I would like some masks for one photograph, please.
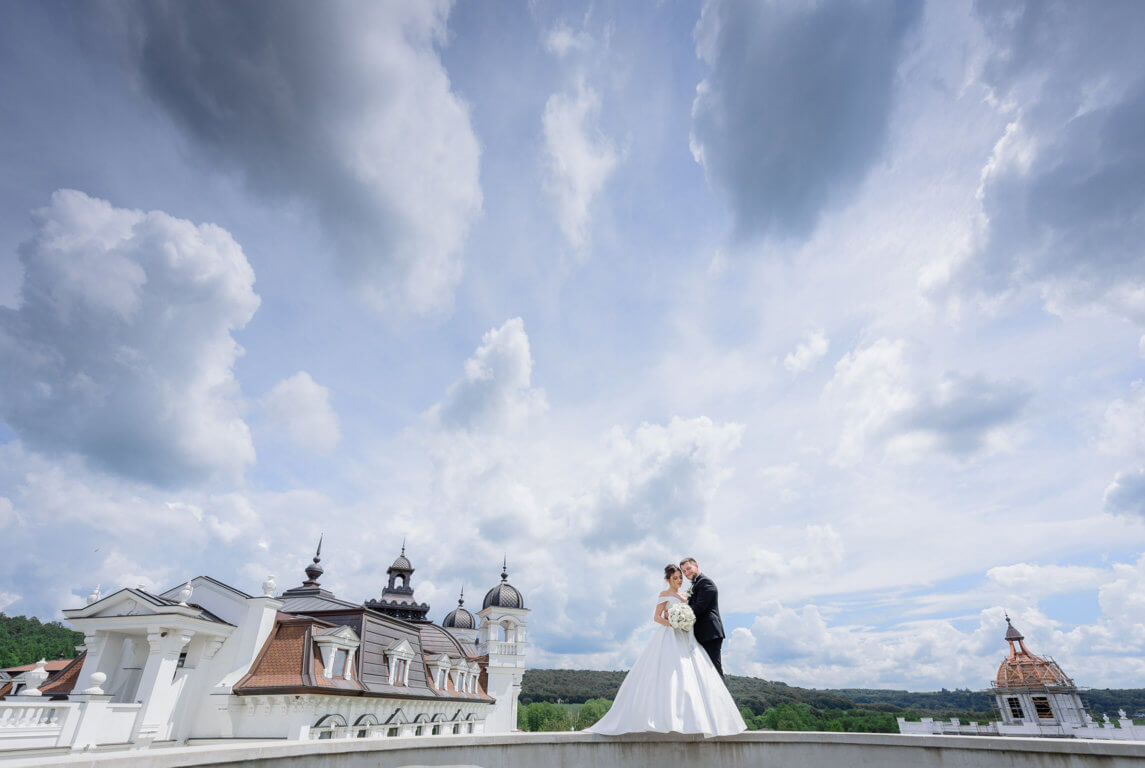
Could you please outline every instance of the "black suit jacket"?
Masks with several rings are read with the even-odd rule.
[[[702,643],[717,639],[723,639],[725,635],[719,611],[718,600],[718,591],[713,581],[701,573],[692,584],[692,591],[688,601],[696,617],[696,621],[693,627],[693,632],[696,640]]]

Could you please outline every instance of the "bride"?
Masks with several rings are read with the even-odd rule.
[[[668,587],[657,598],[653,621],[657,624],[648,643],[624,680],[610,709],[603,718],[586,730],[605,735],[642,732],[702,733],[709,736],[737,734],[745,730],[745,725],[725,684],[705,651],[696,641],[691,630],[683,631],[672,628],[668,620],[668,607],[674,603],[688,601],[679,591],[683,578],[680,568],[673,564],[664,567]]]

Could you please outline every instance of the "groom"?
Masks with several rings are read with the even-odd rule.
[[[722,678],[724,674],[721,662],[721,646],[725,636],[718,605],[718,591],[713,581],[702,573],[695,559],[688,557],[680,562],[680,567],[683,573],[692,583],[691,593],[688,599],[689,606],[693,609],[696,619],[693,629],[694,636],[707,653]]]

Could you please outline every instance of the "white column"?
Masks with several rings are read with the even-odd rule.
[[[110,678],[114,671],[106,668],[112,662],[104,663],[104,651],[106,647],[108,638],[108,632],[104,630],[84,635],[84,650],[86,654],[79,676],[79,680],[88,680],[92,674],[100,672]]]
[[[150,652],[140,680],[137,696],[142,702],[143,711],[137,737],[148,740],[162,740],[169,737],[171,726],[171,718],[176,702],[176,692],[172,684],[179,656],[194,634],[191,630],[162,629],[158,627],[149,627],[148,641],[150,645]]]

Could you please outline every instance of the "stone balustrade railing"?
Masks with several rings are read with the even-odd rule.
[[[0,731],[17,729],[34,728],[47,729],[60,727],[69,710],[69,705],[65,702],[54,702],[39,700],[32,702],[9,701],[0,701]],[[0,733],[0,739],[4,738]]]
[[[75,701],[53,701],[31,697],[23,701],[17,696],[0,702],[0,766],[4,765],[4,752],[18,750],[51,749],[59,747],[79,748],[107,744],[124,744],[131,739],[140,707],[139,703],[114,704],[107,701],[108,697],[98,696]]]

